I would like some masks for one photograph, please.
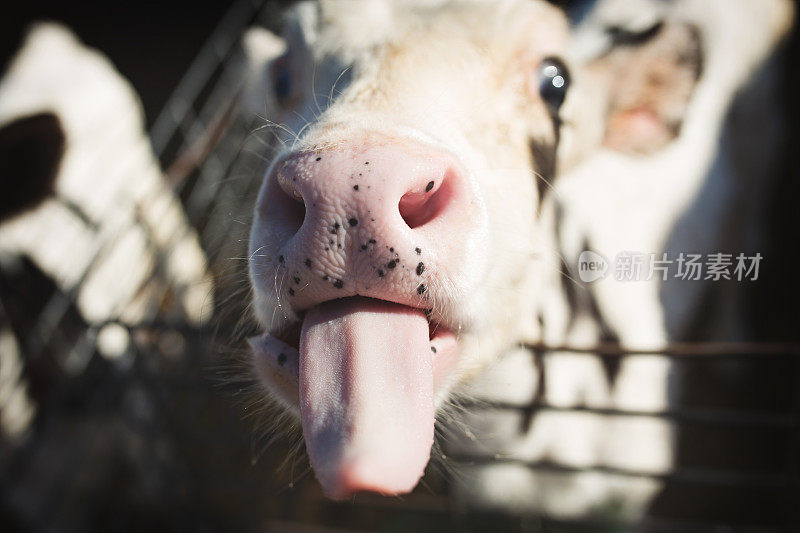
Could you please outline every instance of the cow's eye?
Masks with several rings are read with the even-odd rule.
[[[291,105],[294,91],[293,84],[291,67],[287,58],[285,56],[275,60],[271,67],[271,75],[273,86],[273,93],[277,102],[283,107],[287,107]]]
[[[556,58],[552,57],[543,60],[539,67],[539,92],[541,97],[552,113],[556,113],[564,101],[570,81],[569,74],[567,69],[563,62]]]

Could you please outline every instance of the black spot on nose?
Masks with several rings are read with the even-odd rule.
[[[334,281],[333,286],[338,289],[344,288],[343,287],[343,281],[340,279],[338,279]]]
[[[365,244],[363,244],[360,246],[361,250],[365,250],[367,249],[367,245]]]
[[[430,192],[432,189],[434,185],[434,181],[430,181],[427,185],[425,189],[425,192]]]
[[[421,249],[418,247],[416,247],[415,250],[416,254],[419,255],[421,254]]]
[[[397,264],[397,260],[391,260],[391,261],[387,263],[386,267],[390,269],[394,269],[395,268]]]
[[[282,366],[286,363],[287,359],[287,357],[285,353],[280,353],[277,360],[279,365]]]
[[[350,218],[348,221],[349,225],[351,226],[355,226],[358,224],[358,220],[355,218]]]
[[[353,186],[353,189],[356,191],[360,190],[359,189],[359,184],[358,186],[357,184]]]
[[[339,223],[337,222],[333,224],[330,231],[332,234],[336,234],[340,228],[341,227]]]
[[[312,264],[310,258],[306,258],[304,264],[309,268],[311,268]]]
[[[369,239],[368,242],[370,244],[376,244],[376,240],[374,239]]]
[[[284,259],[285,260],[283,255],[280,255],[278,259],[278,260],[280,263],[284,263]]]
[[[295,284],[299,284],[301,280],[300,279],[299,277],[293,277],[293,280]]]
[[[433,346],[430,347],[431,350],[434,354],[437,353],[437,349]]]
[[[417,288],[417,293],[421,295],[422,294],[425,292],[426,288],[424,284],[420,284]]]
[[[290,296],[294,296],[295,294],[295,292],[293,288],[289,288],[288,292]]]
[[[417,265],[416,270],[417,275],[421,275],[424,272],[425,268],[424,264],[425,263],[421,262]]]
[[[316,158],[316,161],[320,161],[321,160],[321,156],[320,156]]]
[[[381,269],[380,268],[377,272],[379,277],[384,277],[385,274],[383,270]]]

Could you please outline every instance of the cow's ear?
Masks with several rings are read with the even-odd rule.
[[[284,40],[270,31],[260,27],[252,27],[247,30],[244,35],[242,40],[243,46],[249,65],[253,68],[259,68],[273,60],[284,52],[286,47]]]
[[[24,211],[35,207],[54,192],[56,179],[65,147],[65,135],[58,119],[54,114],[47,112],[17,119],[0,127],[0,196],[0,222]]]
[[[605,79],[608,94],[604,111],[605,127],[601,143],[607,148],[627,154],[648,154],[663,148],[679,135],[685,114],[703,67],[703,52],[699,31],[689,23],[656,23],[642,32],[629,32],[619,28],[608,29],[613,44],[607,53],[593,61],[589,67]]]
[[[263,28],[255,27],[248,30],[243,37],[242,44],[248,67],[248,76],[242,102],[243,112],[248,113],[269,114],[272,106],[279,105],[282,93],[288,91],[289,75],[282,72],[276,72],[276,65],[285,54],[287,47],[284,39]]]

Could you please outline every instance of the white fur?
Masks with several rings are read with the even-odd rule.
[[[48,23],[35,26],[0,84],[0,124],[33,113],[52,111],[58,116],[65,132],[67,145],[56,182],[56,197],[0,226],[0,256],[26,254],[66,292],[77,289],[77,304],[86,321],[95,322],[118,319],[134,323],[153,317],[158,310],[162,291],[169,285],[179,294],[182,315],[194,322],[201,322],[213,306],[210,296],[210,278],[206,272],[205,257],[194,231],[190,227],[180,204],[163,177],[145,132],[140,104],[132,88],[103,55],[82,45],[66,27]],[[92,225],[88,225],[67,207],[66,201],[80,208]],[[166,279],[153,278],[158,260],[163,257]]]
[[[665,10],[665,4],[651,1],[651,16],[688,21],[700,27],[705,55],[704,73],[694,91],[679,137],[666,148],[649,156],[628,156],[606,149],[599,150],[559,177],[544,212],[553,232],[559,216],[559,234],[551,247],[559,253],[549,257],[552,292],[544,296],[545,340],[548,344],[590,347],[599,340],[599,326],[592,317],[580,314],[571,324],[567,316],[578,311],[561,300],[562,283],[571,283],[583,302],[590,296],[597,304],[601,317],[627,349],[658,350],[671,340],[683,340],[694,323],[693,315],[713,282],[696,281],[661,285],[660,281],[621,282],[609,277],[586,285],[578,280],[577,261],[587,242],[610,261],[622,250],[660,254],[666,250],[673,260],[678,252],[756,252],[758,246],[730,226],[731,217],[752,226],[770,169],[747,176],[731,164],[725,119],[735,96],[788,29],[792,19],[789,2],[684,1]],[[513,425],[498,423],[491,431],[508,434],[504,447],[515,446],[514,456],[530,461],[550,457],[572,466],[604,465],[647,472],[667,472],[672,468],[674,442],[672,425],[663,419],[546,412],[538,416],[528,435],[514,436]],[[624,358],[613,388],[609,386],[597,357],[556,352],[544,358],[547,403],[562,406],[580,405],[647,412],[668,409],[676,384],[668,358],[657,356]],[[547,485],[554,498],[542,498],[540,485],[553,474],[525,474],[531,477],[513,508],[535,508],[559,515],[584,513],[607,502],[623,500],[630,516],[641,515],[661,484],[634,478],[584,475],[560,475],[560,483]],[[612,21],[621,26],[647,17],[647,2],[629,3],[603,0],[576,33],[572,55],[587,62],[603,48],[602,29]],[[731,286],[719,297],[728,302],[707,333],[708,339],[735,340],[746,338],[742,307],[736,305],[739,287]],[[482,495],[494,506],[508,508],[501,495],[489,489]],[[576,121],[583,120],[586,102],[572,101]],[[769,95],[754,103],[761,113],[769,113]],[[486,487],[499,482],[497,473],[490,469],[485,474]],[[573,282],[561,279],[561,259],[568,265]],[[506,369],[509,381],[521,372],[520,365]],[[504,465],[510,483],[522,474]],[[585,146],[587,137],[579,138],[569,149]],[[759,77],[758,84],[766,86],[766,77]]]

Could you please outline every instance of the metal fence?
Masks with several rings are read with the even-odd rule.
[[[21,349],[40,407],[31,434],[21,443],[4,443],[0,452],[0,517],[9,528],[37,531],[58,530],[170,528],[209,530],[327,531],[498,531],[792,531],[800,527],[800,345],[686,343],[658,353],[699,372],[712,366],[733,365],[754,377],[752,386],[727,403],[695,398],[661,412],[640,412],[582,406],[562,407],[539,400],[527,406],[481,402],[463,406],[473,409],[521,411],[529,421],[544,412],[585,412],[602,416],[657,417],[671,421],[679,427],[678,464],[671,472],[658,474],[599,465],[577,467],[550,461],[527,462],[490,455],[448,455],[448,467],[514,461],[534,470],[568,475],[582,473],[658,479],[665,485],[645,519],[634,522],[624,516],[602,515],[561,518],[532,513],[519,516],[476,510],[450,496],[451,479],[434,465],[417,492],[402,498],[359,496],[349,503],[331,503],[322,497],[302,453],[297,453],[299,434],[267,435],[253,382],[235,363],[251,325],[240,321],[246,313],[245,255],[249,215],[264,170],[263,145],[270,141],[253,133],[256,125],[231,118],[230,103],[240,89],[243,58],[238,39],[251,24],[276,25],[276,5],[262,0],[242,0],[234,5],[200,52],[151,130],[152,144],[200,239],[215,280],[215,310],[210,325],[196,328],[159,317],[144,324],[124,325],[133,340],[125,356],[111,362],[97,354],[95,341],[102,324],[85,324],[75,315],[74,294],[51,291],[22,328]],[[528,346],[535,361],[551,351],[582,353],[610,361],[640,356],[607,344],[586,351],[562,347]],[[0,294],[0,320],[15,323],[9,297],[15,287],[4,273]],[[739,450],[740,456],[716,461],[725,448]],[[78,371],[68,371],[67,360],[85,361]],[[707,518],[696,519],[696,506],[708,506]],[[708,445],[698,447],[696,439],[708,439]],[[26,279],[25,284],[42,284],[42,280]]]

